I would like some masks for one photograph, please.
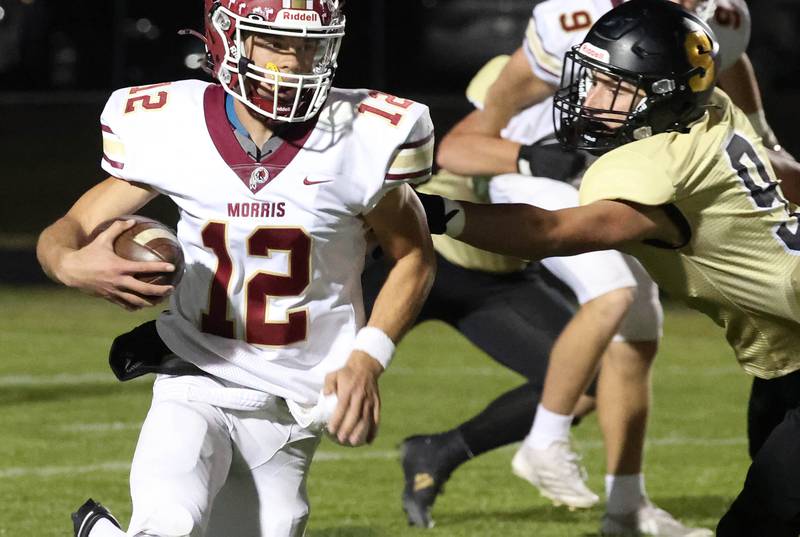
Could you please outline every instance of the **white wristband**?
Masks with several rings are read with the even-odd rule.
[[[395,344],[387,334],[380,329],[375,327],[366,326],[360,329],[356,336],[353,349],[365,352],[380,363],[385,371],[391,361],[395,350]]]
[[[465,224],[465,216],[463,206],[457,201],[447,198],[443,198],[444,204],[444,212],[446,216],[454,212],[454,214],[447,220],[445,234],[456,239],[463,232]]]
[[[517,161],[518,172],[522,175],[529,176],[533,176],[531,168],[530,163],[527,159],[523,158],[519,158]]]

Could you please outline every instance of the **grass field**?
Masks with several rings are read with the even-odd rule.
[[[126,523],[130,512],[126,478],[139,427],[149,404],[150,380],[117,384],[105,362],[110,339],[155,313],[128,314],[104,302],[66,290],[43,287],[0,289],[0,537],[64,537],[72,534],[68,514],[89,495],[101,500]],[[369,448],[345,449],[324,440],[310,475],[312,510],[309,537],[421,536],[426,531],[408,528],[398,500],[403,484],[395,447],[408,434],[444,430],[473,414],[500,392],[521,382],[519,378],[496,365],[444,324],[429,323],[415,329],[404,342],[390,371],[381,379],[384,411],[380,436]],[[712,527],[738,490],[746,468],[745,409],[749,381],[735,363],[719,329],[698,314],[678,309],[668,311],[663,346],[655,369],[654,406],[648,439],[646,472],[649,495],[658,504],[692,523]],[[431,537],[458,536],[580,536],[596,534],[602,507],[578,513],[552,507],[530,486],[511,475],[509,464],[515,448],[508,446],[466,464],[454,476],[434,509],[437,527],[427,532]],[[575,431],[577,445],[584,455],[592,488],[602,490],[602,448],[595,418],[589,418]]]

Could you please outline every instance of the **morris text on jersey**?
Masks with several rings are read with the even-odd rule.
[[[228,217],[258,218],[284,217],[285,213],[285,202],[258,202],[242,203],[236,202],[227,204],[227,213]]]

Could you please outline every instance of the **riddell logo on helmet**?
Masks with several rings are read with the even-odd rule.
[[[584,42],[579,49],[579,53],[587,57],[600,61],[604,63],[609,63],[610,59],[610,55],[608,51],[604,49],[595,46],[588,42]]]
[[[320,23],[320,19],[319,15],[316,11],[308,10],[309,11],[303,10],[285,9],[278,12],[277,22],[303,22]]]

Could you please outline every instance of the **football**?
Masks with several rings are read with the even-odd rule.
[[[117,255],[126,259],[136,261],[165,261],[171,263],[175,266],[175,272],[149,273],[143,273],[136,275],[137,279],[144,282],[159,285],[171,285],[176,286],[180,281],[184,271],[184,256],[175,232],[167,226],[155,220],[137,215],[125,215],[102,224],[94,231],[93,236],[106,229],[116,220],[136,220],[136,224],[119,235],[114,242],[114,250]]]

